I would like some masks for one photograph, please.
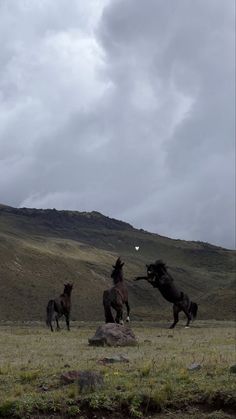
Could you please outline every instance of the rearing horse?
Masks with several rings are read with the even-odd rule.
[[[47,316],[46,323],[51,329],[51,331],[53,331],[52,320],[55,313],[55,318],[57,326],[57,330],[61,329],[60,328],[58,320],[64,315],[66,320],[67,329],[69,332],[70,328],[69,321],[70,321],[71,299],[71,294],[73,286],[73,284],[67,283],[68,284],[64,284],[64,292],[60,295],[58,299],[50,300],[49,301],[47,307]]]
[[[161,260],[157,260],[154,264],[146,265],[147,269],[147,276],[138,277],[134,280],[146,279],[154,288],[158,288],[163,297],[168,301],[174,304],[173,309],[174,321],[170,328],[174,328],[179,320],[179,312],[183,311],[187,318],[187,322],[186,327],[188,327],[191,320],[193,320],[197,317],[198,305],[194,302],[190,301],[188,295],[179,290],[174,284],[174,281],[172,277],[167,271],[165,263]]]
[[[111,274],[111,276],[113,279],[114,286],[109,289],[104,291],[103,296],[103,303],[105,315],[105,319],[106,323],[118,323],[123,324],[123,304],[127,305],[126,306],[127,312],[127,321],[130,321],[129,315],[130,311],[130,307],[128,301],[128,291],[126,286],[124,283],[123,273],[123,269],[124,263],[122,263],[120,258],[118,258]],[[114,321],[114,319],[111,308],[113,308],[116,312],[116,316]]]

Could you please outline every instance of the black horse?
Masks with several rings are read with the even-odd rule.
[[[118,323],[123,324],[123,304],[127,305],[126,306],[127,312],[127,321],[130,321],[129,315],[130,313],[130,308],[128,300],[128,291],[126,286],[124,283],[123,273],[123,269],[124,263],[122,263],[120,258],[118,258],[111,274],[111,276],[113,279],[114,286],[109,289],[104,291],[103,296],[103,303],[105,315],[105,319],[106,323]],[[116,312],[115,321],[112,312],[112,307]]]
[[[173,309],[174,321],[170,328],[174,328],[179,320],[179,312],[183,311],[187,317],[187,322],[186,327],[188,327],[190,322],[196,318],[198,309],[198,305],[194,302],[190,301],[188,295],[179,290],[174,284],[174,281],[172,277],[167,271],[165,263],[161,260],[157,260],[154,264],[146,265],[147,269],[147,276],[138,277],[134,280],[146,279],[154,288],[158,288],[163,297],[168,301],[174,304]]]
[[[70,326],[69,322],[70,322],[71,300],[71,294],[73,286],[73,284],[67,283],[68,284],[64,284],[64,292],[60,295],[58,299],[50,300],[49,301],[47,305],[47,316],[46,323],[51,329],[52,332],[53,330],[52,321],[55,313],[55,318],[57,326],[57,330],[61,329],[60,328],[59,323],[58,321],[60,317],[65,316],[67,328],[68,332],[70,330]]]

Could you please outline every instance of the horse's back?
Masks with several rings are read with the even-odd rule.
[[[120,283],[119,283],[114,286],[108,289],[103,292],[103,304],[109,303],[111,304],[115,302],[117,304],[121,305],[125,302],[128,301],[128,292],[126,286]]]

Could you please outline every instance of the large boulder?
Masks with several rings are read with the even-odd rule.
[[[111,346],[133,346],[138,343],[136,338],[133,332],[129,327],[114,323],[108,323],[98,327],[93,337],[89,339],[89,344],[95,346],[106,346],[104,345]]]

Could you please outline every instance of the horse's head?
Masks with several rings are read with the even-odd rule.
[[[161,276],[167,272],[165,263],[161,260],[157,260],[155,263],[148,265],[146,265],[147,269],[147,276],[149,279],[153,279],[157,276]]]
[[[64,285],[64,294],[70,295],[72,291],[73,287],[73,283],[67,283],[65,284]]]
[[[123,281],[123,269],[124,264],[119,257],[117,260],[115,265],[113,265],[113,269],[111,275],[111,279],[112,277],[115,284],[118,282]]]
[[[150,265],[146,265],[147,269],[147,275],[148,279],[154,279],[156,275],[155,266],[155,264],[148,264]]]

